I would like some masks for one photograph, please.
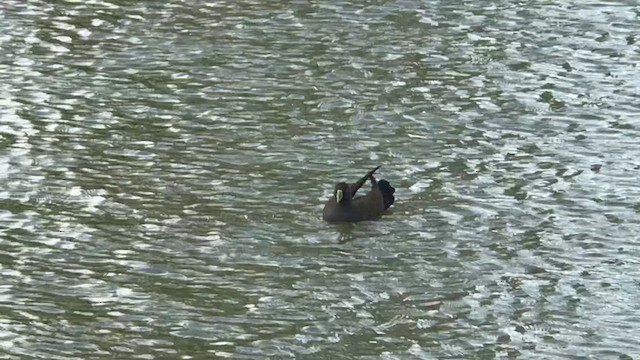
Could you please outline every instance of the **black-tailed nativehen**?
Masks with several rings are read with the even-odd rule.
[[[342,182],[336,184],[332,196],[326,203],[323,210],[323,219],[328,222],[356,222],[366,220],[370,220],[378,218],[393,204],[395,199],[394,194],[395,190],[388,181],[384,180],[377,181],[373,175],[380,167],[380,165],[369,172],[363,177],[355,183],[349,184]],[[372,186],[370,191],[366,195],[358,197],[354,197],[356,193],[368,179]]]

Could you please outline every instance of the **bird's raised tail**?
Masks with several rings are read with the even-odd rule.
[[[383,195],[384,205],[385,210],[389,208],[394,202],[395,198],[393,194],[394,194],[396,189],[392,187],[388,181],[384,180],[380,180],[378,183],[378,186]]]

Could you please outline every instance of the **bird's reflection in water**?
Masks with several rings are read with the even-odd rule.
[[[339,234],[337,239],[338,243],[343,244],[353,240],[354,239],[353,234],[353,230],[355,229],[356,225],[352,223],[341,223],[336,225],[336,229],[337,229]]]

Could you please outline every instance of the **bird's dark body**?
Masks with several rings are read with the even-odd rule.
[[[378,218],[393,204],[395,199],[394,194],[395,190],[388,181],[384,180],[377,181],[373,175],[379,166],[369,172],[354,184],[338,183],[335,188],[332,196],[327,202],[323,210],[323,220],[330,222],[357,222],[365,220],[372,220]],[[372,185],[371,189],[366,195],[358,197],[354,197],[356,193],[368,179]]]

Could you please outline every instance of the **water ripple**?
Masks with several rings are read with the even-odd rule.
[[[639,194],[636,179],[640,149],[636,142],[638,86],[637,8],[624,2],[455,4],[440,1],[351,4],[346,2],[282,4],[252,1],[139,3],[11,1],[0,3],[0,268],[0,307],[0,347],[7,358],[233,358],[302,357],[421,358],[446,357],[511,358],[638,357],[640,346],[631,331],[637,323],[637,272]],[[318,214],[335,181],[357,178],[374,164],[383,164],[380,174],[396,186],[398,202],[382,220],[343,228],[323,223]]]

